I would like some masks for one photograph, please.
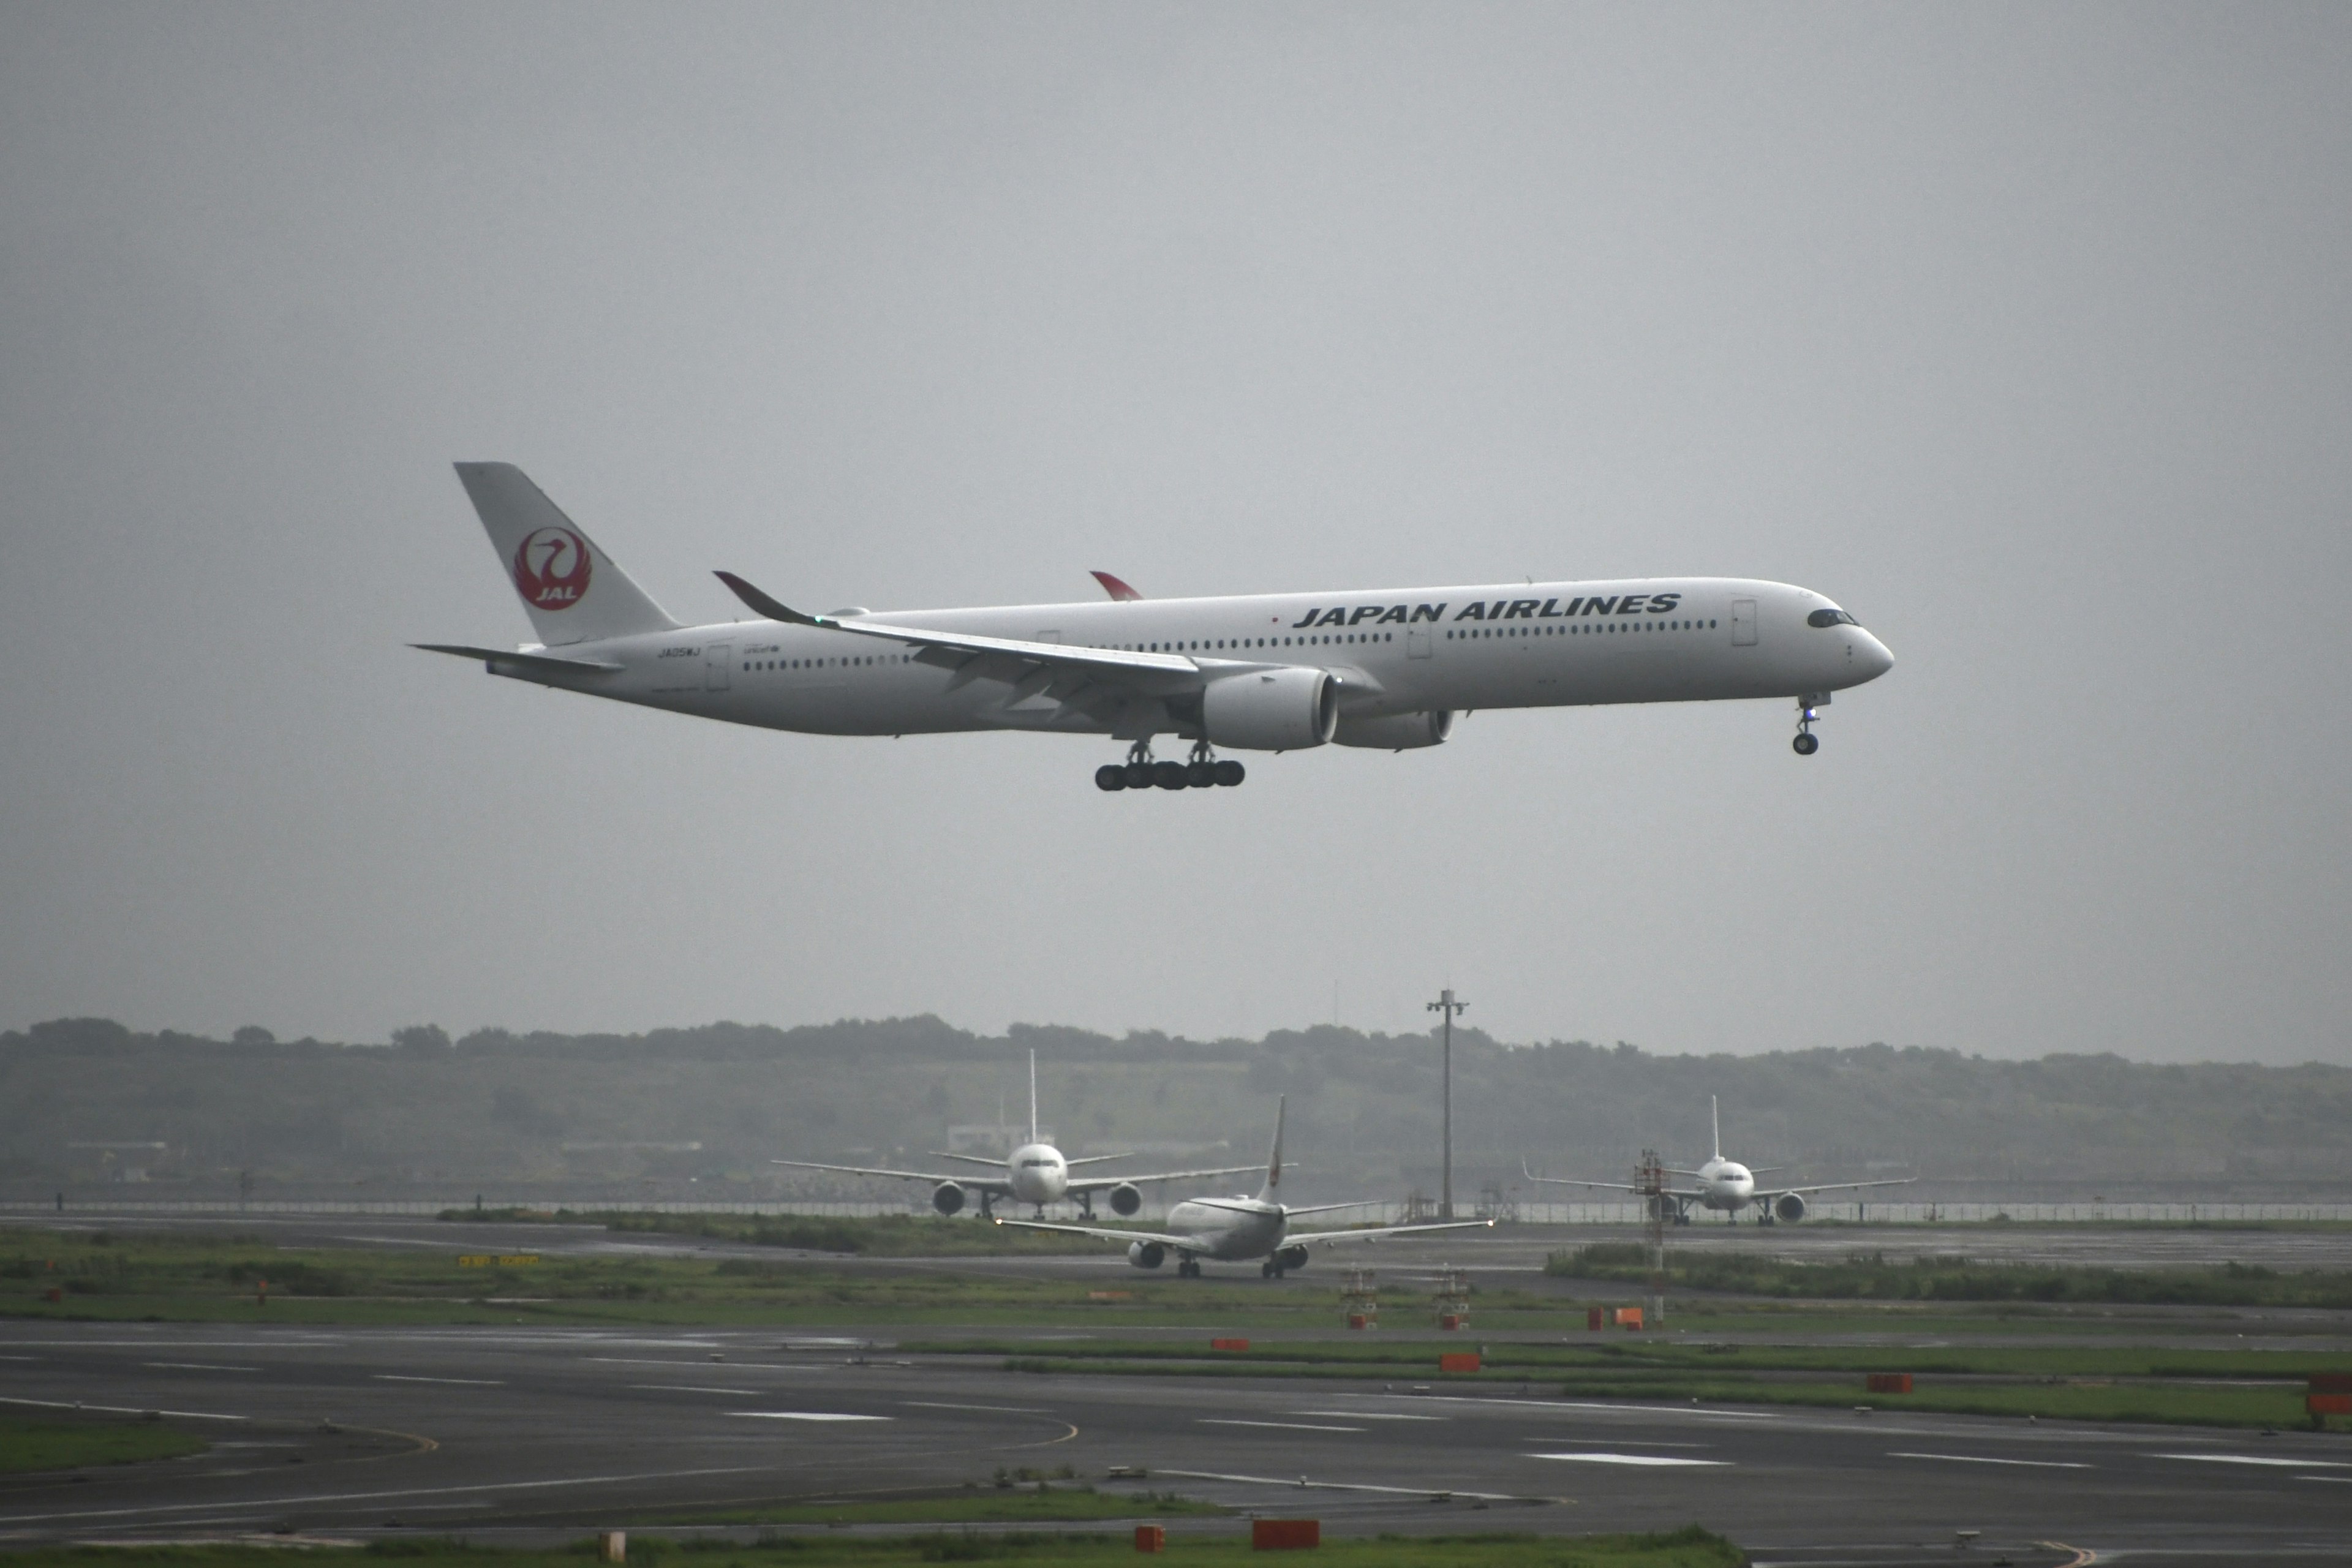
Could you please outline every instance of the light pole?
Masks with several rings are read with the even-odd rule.
[[[1443,1108],[1443,1162],[1441,1198],[1439,1216],[1443,1221],[1454,1218],[1452,1198],[1451,1077],[1451,1039],[1452,1025],[1455,1015],[1465,1010],[1468,1005],[1456,999],[1449,987],[1442,991],[1440,1000],[1427,1005],[1426,1010],[1441,1012],[1444,1016],[1443,1035],[1442,1100]]]

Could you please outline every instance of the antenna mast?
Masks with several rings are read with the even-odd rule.
[[[1456,1000],[1452,989],[1442,990],[1440,1000],[1426,1005],[1426,1010],[1443,1013],[1442,1097],[1443,1148],[1442,1186],[1439,1218],[1449,1221],[1454,1217],[1452,1193],[1451,1079],[1451,1041],[1452,1026],[1455,1015],[1466,1009],[1468,1003]]]

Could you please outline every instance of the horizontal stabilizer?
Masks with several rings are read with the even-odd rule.
[[[620,670],[625,667],[611,662],[461,645],[413,644],[414,648],[484,661],[497,674],[500,665],[541,674],[578,676],[605,674]]]

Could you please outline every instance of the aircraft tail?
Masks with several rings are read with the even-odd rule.
[[[1711,1157],[1717,1162],[1721,1160],[1719,1121],[1719,1107],[1717,1097],[1710,1095],[1711,1138]]]
[[[551,647],[673,628],[677,625],[514,465],[492,462],[458,462],[455,468],[543,645]]]
[[[1028,1142],[1034,1144],[1039,1142],[1035,1053],[1033,1048],[1029,1053],[1029,1101]]]
[[[1282,1169],[1282,1150],[1284,1123],[1286,1108],[1286,1095],[1278,1099],[1276,1124],[1265,1183],[1256,1197],[1262,1202],[1277,1202]]]

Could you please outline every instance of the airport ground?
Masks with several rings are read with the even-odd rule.
[[[1948,1562],[1969,1530],[1978,1561],[2313,1562],[2346,1561],[2352,1443],[2342,1432],[2000,1417],[1906,1408],[1898,1395],[1831,1405],[1570,1394],[1537,1351],[1582,1335],[1563,1309],[1633,1292],[1542,1275],[1551,1251],[1603,1237],[1580,1226],[1569,1234],[1480,1233],[1367,1248],[1385,1287],[1419,1293],[1446,1263],[1465,1268],[1484,1297],[1517,1293],[1563,1308],[1548,1321],[1447,1334],[1390,1315],[1372,1339],[1398,1360],[1286,1376],[1212,1363],[1199,1319],[1090,1327],[1088,1296],[1144,1279],[1112,1253],[1010,1258],[806,1259],[829,1277],[907,1282],[950,1300],[967,1286],[1049,1286],[1073,1307],[972,1325],[962,1345],[952,1324],[878,1322],[570,1325],[531,1320],[457,1324],[289,1321],[262,1312],[208,1323],[14,1317],[0,1322],[0,1387],[19,1415],[139,1423],[144,1412],[210,1446],[191,1458],[0,1477],[0,1542],[187,1540],[280,1532],[361,1541],[452,1534],[482,1543],[545,1544],[608,1525],[667,1535],[903,1531],[903,1523],[757,1523],[812,1500],[998,1497],[998,1479],[1063,1475],[1153,1518],[1148,1494],[1172,1494],[1232,1511],[1165,1517],[1177,1540],[1238,1534],[1251,1514],[1318,1518],[1333,1536],[1714,1529],[1766,1563]],[[2133,1347],[2273,1359],[2283,1373],[2352,1353],[2352,1316],[2251,1308],[1987,1313],[1679,1301],[1664,1333],[1617,1340],[1647,1350],[1763,1347],[1791,1356],[1842,1345],[1925,1359],[1976,1343],[2036,1352]],[[1972,1256],[2151,1266],[2238,1262],[2286,1269],[2340,1264],[2341,1231],[1995,1226],[1738,1230],[1696,1225],[1676,1245],[1845,1250],[1916,1247]],[[776,1250],[693,1237],[550,1226],[276,1217],[236,1228],[289,1247],[444,1254],[461,1249],[612,1262],[659,1257],[777,1258]],[[1335,1271],[1324,1259],[1286,1281],[1232,1269],[1217,1299],[1288,1307],[1280,1344],[1366,1346],[1339,1325]],[[1526,1373],[1451,1384],[1435,1373],[1435,1354],[1476,1342],[1527,1362]],[[1084,1352],[1199,1340],[1200,1359],[1094,1370]]]

